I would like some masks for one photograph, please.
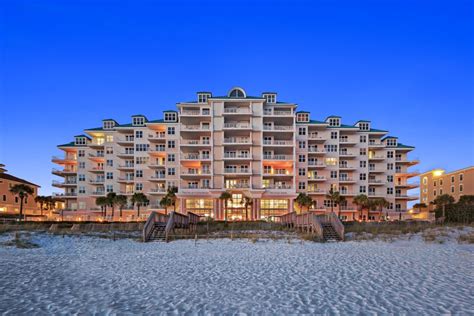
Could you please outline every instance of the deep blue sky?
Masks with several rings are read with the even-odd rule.
[[[322,119],[331,114],[342,115],[344,123],[352,124],[359,119],[371,119],[375,128],[387,129],[404,143],[417,146],[413,156],[421,159],[420,171],[439,166],[450,170],[474,164],[474,96],[473,1],[360,1],[254,2],[98,1],[4,1],[0,1],[0,79],[0,159],[11,173],[40,184],[45,195],[51,192],[51,155],[59,153],[55,146],[69,141],[84,128],[100,126],[101,119],[112,117],[123,123],[130,121],[130,115],[142,113],[151,118],[160,118],[162,109],[174,108],[176,102],[195,99],[195,92],[205,90],[224,95],[233,86],[242,86],[251,96],[270,90],[279,92],[279,100],[297,102],[301,110],[311,110],[313,118]]]

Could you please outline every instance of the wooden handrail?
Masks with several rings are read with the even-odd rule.
[[[168,216],[157,212],[156,211],[152,211],[144,225],[143,232],[143,240],[144,242],[148,241],[154,228],[155,223],[166,223],[168,220]]]
[[[324,215],[319,215],[318,218],[321,223],[328,223],[332,225],[334,229],[341,239],[342,240],[344,240],[344,226],[338,217],[335,213],[331,212],[331,213]]]

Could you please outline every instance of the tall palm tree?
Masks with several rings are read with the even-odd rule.
[[[99,206],[101,208],[101,212],[102,216],[106,216],[107,207],[109,203],[108,204],[108,199],[105,197],[97,197],[95,202],[97,206]]]
[[[162,207],[165,209],[165,213],[167,216],[168,207],[169,207],[173,205],[173,202],[169,196],[170,195],[165,195],[160,201],[159,203],[161,207]]]
[[[383,208],[385,208],[389,207],[390,203],[385,199],[383,198],[379,198],[375,200],[375,202],[378,207],[380,215],[378,216],[381,216],[383,211]],[[387,211],[386,218],[388,217],[388,213]]]
[[[244,196],[241,202],[244,205],[245,209],[246,217],[246,221],[248,221],[248,208],[253,205],[253,199],[247,196]]]
[[[173,206],[173,210],[176,212],[177,197],[176,194],[178,192],[178,188],[174,186],[168,188],[167,193],[168,198],[171,200],[171,205]]]
[[[334,191],[332,187],[329,192],[326,196],[331,202],[331,211],[333,214],[333,210],[334,206],[339,206],[344,200],[345,202],[345,198],[343,196],[342,197],[338,191]],[[340,206],[339,208],[339,212],[338,217],[340,217]]]
[[[149,201],[145,194],[138,192],[136,194],[135,192],[131,198],[131,202],[133,206],[137,205],[137,217],[141,216],[140,215],[140,208],[141,206],[146,204],[150,202]]]
[[[114,213],[116,202],[116,198],[117,194],[114,192],[109,192],[106,197],[108,206],[110,206],[112,210],[111,217],[112,215],[112,222],[114,218]]]
[[[35,201],[38,205],[39,204],[40,209],[40,213],[41,217],[43,215],[43,211],[45,203],[47,203],[47,197],[45,196],[37,196],[35,197]]]
[[[116,195],[115,199],[115,203],[119,206],[119,217],[122,218],[122,216],[123,208],[127,205],[128,201],[128,200],[127,196],[123,195]]]
[[[19,220],[21,221],[23,218],[23,205],[24,201],[28,196],[33,194],[35,190],[31,187],[27,185],[23,184],[17,184],[13,186],[12,186],[9,191],[13,194],[18,196],[20,199],[20,205]]]
[[[367,196],[363,194],[360,194],[355,197],[354,196],[353,202],[358,208],[359,213],[360,211],[359,218],[363,217],[362,216],[362,214],[363,210],[367,208],[369,203],[369,200]]]
[[[219,197],[219,199],[224,201],[224,206],[225,218],[226,223],[227,221],[227,215],[228,201],[232,199],[232,194],[226,191],[224,193],[223,191]]]
[[[306,206],[308,211],[309,211],[309,208],[313,205],[313,201],[310,196],[309,196],[305,193],[299,193],[297,197],[294,200],[299,206],[302,213],[304,209]]]
[[[377,203],[377,199],[369,199],[367,207],[370,211],[377,211],[377,210],[379,206],[378,201]]]
[[[450,195],[448,194],[438,195],[437,197],[433,202],[437,207],[441,207],[442,211],[442,218],[444,221],[445,216],[445,212],[446,206],[454,203],[455,201],[455,199]]]
[[[53,211],[55,209],[56,203],[56,199],[52,196],[48,196],[44,197],[46,198],[46,205],[48,209],[49,210]]]

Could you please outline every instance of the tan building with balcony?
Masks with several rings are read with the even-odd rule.
[[[351,199],[358,194],[367,194],[370,198],[383,197],[391,203],[385,213],[404,212],[407,208],[407,201],[417,199],[407,193],[415,186],[407,181],[418,173],[407,170],[418,161],[408,159],[408,153],[415,148],[398,143],[398,138],[387,136],[387,131],[373,129],[369,121],[360,121],[353,125],[343,125],[340,117],[332,116],[323,121],[311,121],[309,112],[296,112],[296,104],[277,101],[277,94],[272,92],[263,93],[258,97],[248,96],[242,88],[232,88],[226,96],[214,96],[209,92],[198,92],[196,101],[177,103],[178,111],[165,111],[163,119],[151,121],[142,115],[133,116],[131,124],[122,125],[111,119],[103,120],[103,127],[85,130],[85,134],[76,136],[74,142],[58,146],[65,154],[52,160],[64,167],[52,172],[64,179],[53,185],[65,189],[60,195],[67,202],[67,208],[75,210],[95,211],[95,198],[111,192],[130,196],[135,192],[142,192],[151,200],[147,210],[158,210],[160,200],[171,186],[178,186],[179,210],[184,213],[191,212],[221,220],[225,217],[225,206],[219,197],[225,190],[233,195],[227,206],[228,219],[262,219],[286,213],[296,208],[293,201],[300,192],[306,192],[316,201],[315,210],[325,213],[331,207],[326,195],[332,187],[347,198],[342,207],[342,217],[349,220],[358,219],[357,210]],[[245,210],[243,197],[251,198],[252,204]],[[381,214],[368,214],[372,219]]]
[[[426,204],[431,209],[435,208],[431,204],[439,195],[448,194],[454,197],[457,202],[462,195],[474,195],[474,167],[469,167],[450,172],[447,172],[442,169],[436,169],[420,174],[420,193],[419,197],[420,203]]]
[[[11,193],[10,190],[14,185],[20,184],[24,184],[32,188],[34,193],[26,198],[24,201],[23,212],[26,215],[30,215],[37,214],[39,209],[36,204],[35,199],[38,193],[39,186],[35,184],[25,180],[6,173],[7,171],[4,165],[0,163],[0,214],[19,214],[20,206],[20,200],[18,196]]]

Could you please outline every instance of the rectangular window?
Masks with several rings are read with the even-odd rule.
[[[366,179],[366,174],[365,173],[361,173],[360,175],[360,179],[361,181],[365,181]]]
[[[113,186],[114,185],[107,185],[106,188],[106,192],[109,193],[114,191]]]
[[[298,131],[299,135],[306,135],[306,128],[304,127],[299,127]]]
[[[175,154],[168,154],[167,158],[168,160],[168,162],[174,162],[175,160]]]
[[[394,152],[392,151],[388,151],[387,154],[387,158],[393,158],[394,156]]]
[[[299,171],[299,176],[305,176],[306,174],[306,169],[304,168],[299,168],[298,173]]]
[[[392,181],[393,183],[393,175],[387,175],[387,182],[391,183]]]
[[[169,176],[174,175],[175,175],[175,168],[168,168],[168,175],[171,175]]]
[[[393,188],[389,188],[391,187],[387,188],[387,193],[388,195],[392,195],[393,193]]]
[[[306,160],[306,156],[304,155],[299,155],[299,162],[305,162]]]
[[[166,112],[168,113],[164,113],[164,121],[174,121],[172,122],[176,121],[176,119],[177,117],[175,112]]]
[[[461,183],[459,186],[459,192],[463,192],[463,186]]]
[[[360,148],[360,154],[361,156],[365,156],[367,153],[367,152],[366,148]]]
[[[175,148],[175,141],[173,140],[169,140],[168,143],[168,148]]]
[[[78,181],[83,182],[85,181],[85,175],[83,174],[79,174],[78,177]]]
[[[143,131],[135,131],[135,138],[143,138]]]
[[[78,150],[78,157],[84,157],[85,155],[85,151],[83,150]]]
[[[304,141],[299,141],[299,147],[300,149],[304,149],[306,146],[306,142]]]
[[[298,185],[299,190],[305,190],[306,188],[306,183],[304,182],[299,182]]]
[[[459,177],[459,181],[463,181],[463,174],[460,174]]]
[[[362,168],[366,168],[367,166],[367,162],[365,161],[360,161],[360,167]]]
[[[141,183],[136,183],[135,186],[135,190],[138,191],[142,191],[143,189],[143,184]]]
[[[366,186],[360,186],[359,188],[359,192],[362,193],[366,193]]]
[[[335,179],[337,178],[337,171],[331,171],[330,174],[330,178]]]
[[[361,135],[360,138],[360,143],[366,143],[367,141],[367,136],[365,135]]]
[[[338,139],[338,132],[337,131],[333,131],[332,133],[331,131],[331,137],[330,135],[331,139]]]
[[[143,170],[136,170],[135,173],[135,177],[138,178],[142,178],[143,176]]]
[[[175,127],[168,127],[167,130],[168,135],[175,135]]]
[[[106,179],[113,179],[113,172],[107,172],[106,175]]]

